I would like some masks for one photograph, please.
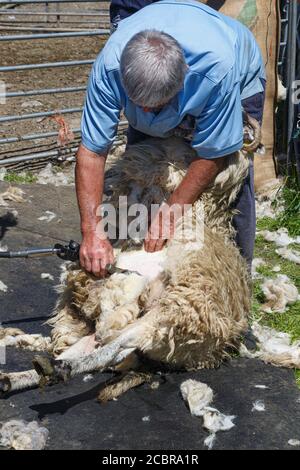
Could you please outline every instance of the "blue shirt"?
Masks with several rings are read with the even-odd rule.
[[[107,153],[116,135],[120,114],[122,108],[130,126],[150,136],[165,138],[172,134],[172,129],[176,128],[188,114],[195,118],[195,129],[191,144],[199,156],[206,159],[222,157],[242,148],[243,142],[243,133],[241,101],[263,91],[261,80],[266,78],[261,52],[251,32],[240,23],[196,1],[165,0],[147,6],[120,23],[117,30],[109,39],[94,64],[89,82],[82,121],[82,142],[85,147],[96,153]],[[188,68],[183,88],[176,97],[157,114],[144,112],[141,107],[137,106],[127,97],[121,82],[120,69],[120,59],[123,49],[132,36],[146,29],[153,29],[165,32],[174,37],[182,47]]]

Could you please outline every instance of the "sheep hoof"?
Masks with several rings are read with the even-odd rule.
[[[11,383],[9,378],[7,377],[0,377],[0,398],[4,397],[6,394],[10,392],[11,388]]]
[[[40,356],[36,356],[33,360],[33,365],[37,373],[40,375],[42,379],[46,379],[47,384],[51,384],[57,383],[62,381],[65,382],[70,378],[71,372],[71,367],[63,361],[55,360]],[[44,385],[45,380],[42,380],[42,384]]]
[[[55,360],[54,371],[54,377],[57,379],[55,380],[66,382],[71,378],[71,365],[70,365],[64,361],[57,360],[56,362]]]
[[[52,360],[45,357],[39,356],[35,356],[32,362],[35,369],[38,374],[43,377],[50,377],[53,375],[54,371],[54,367],[53,362]]]

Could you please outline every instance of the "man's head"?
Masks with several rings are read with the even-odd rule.
[[[178,42],[172,37],[165,33],[153,30],[146,30],[134,35],[124,48],[121,58],[121,73],[123,85],[128,96],[135,104],[145,108],[160,108],[170,101],[182,88],[187,68],[183,52]]]

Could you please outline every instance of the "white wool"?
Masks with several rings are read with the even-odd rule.
[[[152,253],[148,253],[144,251],[136,251],[120,253],[117,257],[116,264],[117,267],[123,269],[137,272],[148,280],[152,280],[158,277],[162,273],[164,269],[163,265],[166,258],[166,250],[161,250],[163,251]]]
[[[0,181],[4,181],[5,177],[7,173],[7,169],[3,167],[1,168],[0,169]]]
[[[48,429],[39,425],[39,423],[35,421],[29,422],[30,423],[20,420],[12,420],[3,424],[0,430],[0,445],[4,447],[11,448],[18,450],[41,450],[45,448],[49,433]]]
[[[108,282],[103,287],[99,293],[99,302],[101,313],[100,322],[105,322],[105,320],[112,316],[113,312],[119,307],[129,305],[136,301],[141,294],[146,284],[146,279],[140,275],[135,273],[128,274],[116,273],[110,277]]]
[[[204,441],[204,445],[208,447],[209,450],[212,450],[213,447],[216,439],[216,434],[212,433],[213,434],[209,434],[209,435]]]
[[[38,220],[41,221],[45,221],[46,223],[50,223],[53,219],[57,217],[56,214],[50,211],[46,211],[43,216],[39,217]]]
[[[277,91],[277,100],[278,102],[285,101],[287,98],[287,88],[285,88],[280,78],[278,76],[277,84],[278,82]]]
[[[227,431],[233,428],[235,425],[232,421],[237,417],[233,416],[228,416],[221,413],[216,409],[209,406],[213,400],[213,390],[205,384],[194,380],[188,380],[182,383],[180,388],[183,399],[188,403],[191,414],[197,417],[203,417],[203,427],[210,432],[210,436],[204,440],[204,444],[210,449],[212,449],[216,437],[216,433],[220,431]]]
[[[288,441],[288,445],[292,446],[293,447],[300,447],[300,440],[292,439]]]
[[[281,268],[278,264],[278,266],[276,266],[271,270],[276,273],[277,273],[281,272]]]
[[[266,409],[265,404],[262,400],[258,400],[253,403],[252,412],[256,411],[259,412],[265,412]]]
[[[273,179],[269,181],[260,188],[256,195],[257,200],[260,201],[264,201],[268,200],[273,202],[273,201],[277,200],[280,195],[281,191],[283,187],[282,181],[278,179]]]
[[[264,260],[261,258],[254,258],[252,264],[252,279],[258,279],[262,277],[257,271],[258,268],[265,265],[266,264]]]
[[[10,214],[12,214],[16,219],[19,215],[19,214],[17,210],[13,209],[11,211],[10,209]]]
[[[257,233],[262,236],[266,241],[273,242],[278,246],[281,247],[286,247],[290,245],[291,244],[299,243],[299,239],[297,238],[291,238],[288,233],[288,231],[286,228],[282,228],[274,232],[268,231],[262,231]]]
[[[255,322],[252,326],[252,331],[258,342],[258,351],[253,353],[247,349],[245,345],[241,345],[240,350],[241,357],[254,358],[258,358],[267,363],[270,363],[276,366],[292,368],[300,368],[300,341],[292,342],[289,334],[280,332],[270,328],[262,326]]]
[[[160,382],[159,381],[155,381],[150,384],[150,388],[153,390],[157,390],[160,386]]]
[[[255,336],[258,340],[261,347],[267,352],[276,354],[281,353],[287,351],[287,347],[291,347],[291,338],[289,334],[280,332],[277,331],[268,327],[264,327],[255,322],[252,327],[252,331]],[[299,348],[299,341],[296,346]]]
[[[21,108],[31,108],[43,106],[43,103],[37,100],[26,100],[28,101],[24,101],[21,105]]]
[[[25,200],[23,197],[24,193],[25,195],[24,191],[19,188],[10,186],[6,191],[0,194],[0,206],[2,206],[6,207],[9,205],[7,201],[19,203],[25,202]]]
[[[46,280],[54,280],[54,278],[51,274],[47,273],[42,273],[41,275],[41,279]]]
[[[0,282],[0,291],[6,293],[8,291],[8,287],[1,281]]]
[[[277,250],[276,249],[276,253],[283,258],[294,263],[299,264],[300,264],[300,252],[286,248],[282,248]]]
[[[205,413],[205,408],[210,405],[213,399],[213,393],[212,389],[205,384],[194,380],[187,380],[186,382],[182,383],[180,388],[183,399],[188,403],[190,411],[193,416],[202,417]]]
[[[292,305],[297,302],[300,298],[297,288],[286,275],[279,275],[274,279],[266,279],[261,287],[264,294],[268,302],[262,307],[262,310],[269,313],[273,312],[284,313],[288,305]]]
[[[87,383],[88,382],[92,381],[94,378],[95,377],[91,374],[87,374],[89,375],[85,375],[83,378],[83,382]]]
[[[21,334],[17,335],[7,335],[3,337],[5,338],[0,339],[0,347],[6,347],[10,346],[17,347],[31,351],[45,351],[50,347],[51,341],[50,337],[44,337],[39,334]]]
[[[44,169],[40,171],[37,177],[37,183],[43,185],[48,184],[52,184],[55,186],[65,186],[71,183],[72,181],[62,172],[55,172],[51,163],[49,163]]]
[[[233,416],[228,416],[221,413],[216,409],[207,407],[203,418],[204,420],[203,427],[211,433],[215,434],[220,431],[227,431],[233,428],[235,425],[232,421],[237,417]]]
[[[256,205],[256,213],[257,219],[268,218],[275,219],[277,215],[275,211],[272,207],[272,201],[263,201],[261,202],[257,202]]]
[[[275,179],[266,184],[259,192],[256,196],[256,211],[257,219],[265,218],[266,217],[274,219],[281,213],[284,209],[282,205],[275,207],[273,206],[273,202],[278,200],[278,198],[282,184],[279,179]]]

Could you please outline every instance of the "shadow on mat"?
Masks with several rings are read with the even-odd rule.
[[[58,414],[64,415],[70,409],[77,405],[91,400],[96,401],[99,392],[109,384],[112,378],[106,380],[103,382],[97,383],[94,387],[82,393],[53,402],[49,403],[43,403],[35,405],[30,406],[30,409],[38,413],[38,419],[41,420],[49,415]]]
[[[17,226],[18,222],[16,217],[13,213],[9,212],[6,213],[6,214],[0,217],[0,240],[2,240],[9,229],[9,228]]]

